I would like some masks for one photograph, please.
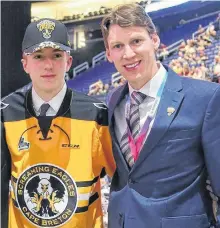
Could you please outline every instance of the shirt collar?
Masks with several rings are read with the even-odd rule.
[[[129,90],[129,91],[130,96],[132,92],[135,91],[140,92],[146,95],[151,97],[156,98],[157,94],[158,91],[162,82],[163,78],[167,72],[163,65],[160,62],[159,64],[159,68],[157,72],[152,79],[145,84],[140,90],[136,90],[131,87],[129,83],[128,82]]]
[[[40,110],[41,105],[45,103],[48,103],[53,110],[57,113],[62,103],[66,93],[67,87],[66,83],[64,83],[64,85],[60,92],[48,102],[45,102],[36,92],[32,86],[32,96],[33,106],[35,110],[35,111],[39,112]]]

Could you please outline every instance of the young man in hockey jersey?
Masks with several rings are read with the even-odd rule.
[[[63,227],[91,228],[95,227],[99,228],[103,226],[100,193],[100,174],[104,167],[108,174],[112,176],[115,166],[111,150],[111,142],[107,124],[107,108],[95,99],[69,89],[65,84],[64,75],[69,70],[72,63],[72,58],[69,53],[71,49],[65,25],[58,21],[51,19],[42,19],[38,21],[30,23],[26,30],[22,45],[23,56],[22,62],[25,72],[29,74],[32,81],[32,86],[21,89],[3,99],[2,104],[2,162],[1,167],[2,183],[1,204],[2,228]]]

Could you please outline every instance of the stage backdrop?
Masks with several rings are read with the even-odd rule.
[[[21,1],[2,1],[1,4],[1,98],[30,82],[29,76],[24,73],[21,63],[22,52],[21,49],[22,40],[24,35],[25,29],[30,22],[31,18],[31,2]]]

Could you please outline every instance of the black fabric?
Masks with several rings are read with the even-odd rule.
[[[9,186],[9,182],[11,174],[11,158],[10,153],[8,149],[8,147],[6,143],[4,126],[3,125],[1,121],[1,228],[7,228],[8,226],[8,204]]]
[[[106,126],[108,125],[107,108],[104,103],[101,103],[100,101],[93,97],[88,96],[82,93],[74,91],[68,88],[66,94],[62,104],[56,116],[63,116],[75,119],[92,121],[96,121],[99,125]],[[7,97],[3,99],[4,104],[7,104],[8,106],[2,110],[3,112],[5,122],[18,121],[33,117],[37,117],[33,108],[32,99],[31,86],[25,86],[14,93]]]
[[[38,120],[38,122],[43,135],[43,138],[38,138],[41,140],[49,140],[51,139],[47,137],[48,133],[50,129],[51,123],[54,117],[52,116],[44,116],[40,117],[39,115]]]
[[[3,97],[15,91],[19,88],[30,82],[30,78],[24,71],[21,62],[22,54],[21,45],[22,41],[25,31],[25,29],[30,22],[31,18],[31,1],[1,1],[1,34],[2,32],[1,41],[1,57],[2,55],[1,62],[1,96]]]

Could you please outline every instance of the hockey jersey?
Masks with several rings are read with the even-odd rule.
[[[83,94],[68,89],[63,102],[56,116],[52,117],[37,117],[33,109],[31,93],[31,89],[24,91],[21,90],[16,92],[4,99],[1,105],[2,113],[2,176],[2,198],[4,198],[2,205],[8,213],[8,224],[1,227],[6,228],[58,227],[69,228],[98,228],[103,227],[100,188],[100,175],[103,169],[111,176],[115,168],[115,164],[112,153],[112,146],[107,124],[107,109],[105,105],[93,98]],[[9,183],[9,207],[7,211],[7,186]]]

